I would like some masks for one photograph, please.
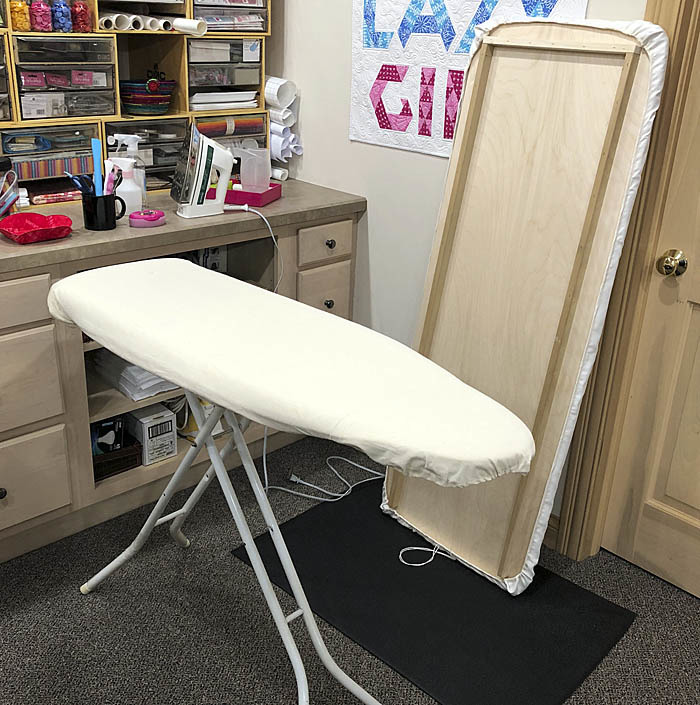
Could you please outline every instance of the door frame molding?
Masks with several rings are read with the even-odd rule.
[[[663,27],[670,37],[669,62],[661,105],[654,127],[648,158],[618,271],[596,363],[592,371],[572,441],[556,545],[558,551],[575,560],[582,560],[599,552],[636,358],[657,247],[695,54],[699,50],[700,28],[700,3],[695,0],[648,0],[645,18]]]

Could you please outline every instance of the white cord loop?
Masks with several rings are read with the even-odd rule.
[[[436,544],[432,549],[425,547],[405,547],[399,552],[398,556],[401,563],[409,567],[422,567],[431,563],[437,555],[440,555],[448,558],[452,557],[447,553],[439,550],[439,548]],[[404,554],[410,551],[426,552],[431,554],[429,558],[423,562],[415,563],[410,562],[404,559]]]

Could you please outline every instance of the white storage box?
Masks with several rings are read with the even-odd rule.
[[[175,414],[161,404],[154,404],[147,407],[133,411],[126,416],[127,431],[143,445],[142,465],[149,465],[172,457],[177,454],[177,438]]]
[[[225,41],[197,40],[190,40],[189,45],[189,59],[193,62],[227,62],[231,61],[231,50],[230,43]]]

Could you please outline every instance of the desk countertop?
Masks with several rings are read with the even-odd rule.
[[[238,212],[193,219],[182,219],[175,214],[175,205],[168,194],[149,195],[148,207],[166,211],[167,224],[161,227],[146,229],[128,227],[128,218],[123,218],[114,230],[101,232],[87,231],[82,226],[82,205],[80,201],[43,207],[37,211],[47,215],[59,213],[67,215],[73,220],[74,230],[68,238],[27,245],[19,245],[0,235],[0,274],[59,264],[88,258],[122,253],[227,235],[241,235],[241,241],[246,239],[246,234],[265,226],[255,214]],[[365,198],[296,180],[283,183],[283,194],[281,199],[261,209],[273,228],[307,223],[316,220],[349,217],[364,212],[366,205]]]

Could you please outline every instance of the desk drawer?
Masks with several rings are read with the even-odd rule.
[[[351,261],[341,262],[298,273],[298,300],[302,302],[322,310],[327,310],[336,315],[346,318],[350,317]]]
[[[50,276],[46,274],[36,276],[0,282],[0,329],[27,324],[48,319],[50,316],[47,305],[47,298],[50,285]]]
[[[63,403],[61,393],[56,348],[54,337],[54,324],[2,336],[0,336],[0,432],[52,417],[63,412]]]
[[[330,259],[350,255],[352,251],[353,221],[349,220],[298,230],[298,265],[303,266],[323,262]]]
[[[68,505],[71,501],[70,484],[66,451],[65,428],[62,424],[0,443],[0,498],[0,530],[6,528]]]

